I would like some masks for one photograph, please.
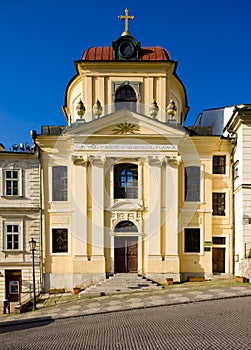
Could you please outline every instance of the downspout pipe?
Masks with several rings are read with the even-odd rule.
[[[44,293],[43,274],[43,248],[42,229],[42,175],[41,156],[41,150],[39,146],[37,145],[36,140],[37,134],[35,130],[31,130],[30,133],[35,149],[38,153],[39,167],[39,208],[40,228],[40,238],[39,257],[39,286],[40,292]]]
[[[232,146],[231,157],[230,162],[231,160],[231,166],[232,186],[232,204],[233,222],[233,247],[232,245],[233,253],[233,264],[232,271],[234,276],[235,274],[235,206],[234,187],[234,153],[237,142],[237,132],[234,131],[230,129],[226,129],[230,136],[231,135],[235,135],[229,137]]]

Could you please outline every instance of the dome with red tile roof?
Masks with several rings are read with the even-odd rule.
[[[82,58],[83,61],[114,61],[113,47],[99,47],[93,46],[95,47],[91,47],[84,51]],[[170,56],[166,49],[165,49],[161,47],[158,46],[154,47],[144,47],[140,48],[139,61],[166,61],[170,60]]]

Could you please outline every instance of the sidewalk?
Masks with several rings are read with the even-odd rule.
[[[158,290],[125,293],[120,293],[90,298],[91,297],[81,298],[78,295],[66,294],[49,295],[49,294],[42,295],[40,300],[37,305],[38,310],[16,315],[0,315],[0,327],[33,322],[37,322],[89,315],[94,314],[123,311],[127,310],[145,308],[168,305],[199,302],[219,299],[251,296],[251,284],[239,284],[230,280],[213,281],[209,281],[189,283],[189,282],[166,287],[166,288]]]

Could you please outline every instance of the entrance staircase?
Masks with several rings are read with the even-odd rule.
[[[106,279],[94,285],[89,287],[80,293],[80,297],[92,297],[110,295],[108,294],[126,293],[138,291],[148,291],[156,289],[162,289],[162,286],[156,282],[155,282],[135,273],[118,273],[113,276]]]

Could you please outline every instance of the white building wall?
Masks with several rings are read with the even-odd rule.
[[[29,245],[29,240],[33,237],[36,241],[35,261],[36,285],[37,291],[40,287],[40,268],[39,264],[40,258],[40,177],[39,162],[37,155],[11,152],[0,152],[0,184],[1,188],[0,205],[0,297],[0,305],[6,297],[5,292],[5,278],[6,270],[21,270],[22,280],[21,300],[29,297],[32,286],[32,256]],[[5,170],[19,170],[21,174],[19,185],[22,185],[22,190],[19,196],[6,196],[4,190],[4,174]],[[19,224],[21,229],[20,233],[19,250],[6,250],[6,242],[5,223],[13,223]]]

